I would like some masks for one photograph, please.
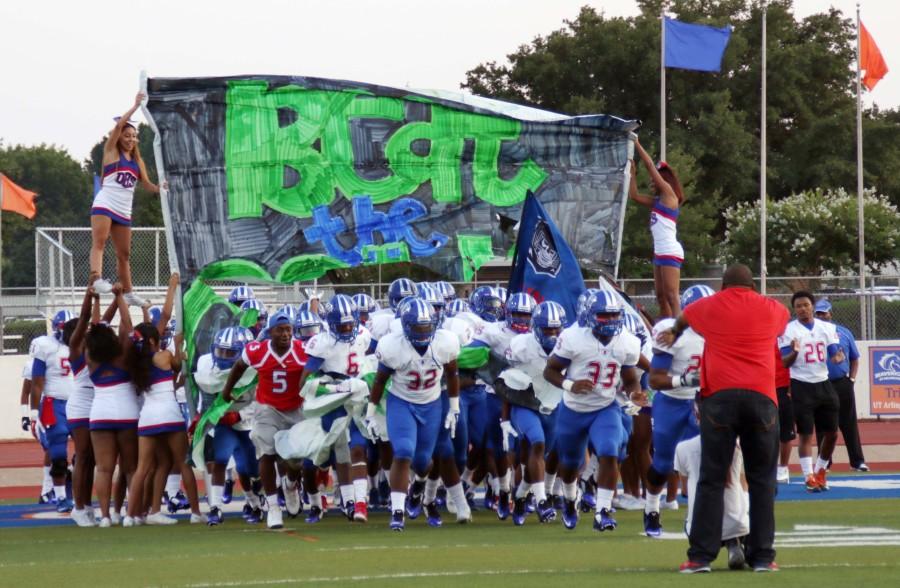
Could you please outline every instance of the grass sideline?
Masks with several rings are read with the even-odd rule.
[[[429,529],[422,518],[408,522],[404,534],[387,530],[387,513],[374,513],[367,525],[353,524],[334,514],[315,526],[287,518],[285,531],[273,533],[231,517],[220,527],[191,526],[94,529],[67,527],[4,529],[0,536],[0,584],[14,586],[40,584],[66,586],[183,586],[187,587],[307,585],[426,586],[553,586],[588,581],[591,585],[674,586],[726,582],[731,586],[851,586],[871,582],[880,585],[900,585],[900,549],[896,546],[782,548],[777,559],[783,570],[778,575],[728,571],[722,554],[714,565],[714,573],[703,577],[681,576],[675,572],[685,557],[686,541],[652,540],[642,536],[640,512],[618,512],[619,529],[612,533],[595,533],[589,516],[583,516],[575,532],[566,531],[561,524],[539,525],[533,515],[521,529],[497,520],[494,514],[478,510],[473,526],[456,526],[449,515],[443,529]],[[895,500],[810,501],[777,503],[778,531],[791,531],[796,524],[871,526],[900,530],[900,511]],[[664,513],[664,524],[671,530],[681,524],[685,511]]]

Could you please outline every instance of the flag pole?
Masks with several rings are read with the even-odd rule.
[[[767,84],[766,80],[767,54],[766,50],[767,40],[767,1],[761,1],[762,15],[761,70],[761,97],[760,120],[760,247],[760,290],[764,296],[767,292],[767,179],[766,175],[767,161],[767,134],[766,130],[767,112]]]
[[[860,28],[860,4],[858,1],[856,5],[857,11],[856,76],[856,90],[857,158],[857,186],[859,265],[860,313],[860,325],[861,340],[867,340],[868,336],[865,287],[864,216],[863,193],[864,189],[863,166],[863,148],[861,102],[861,80],[860,59],[861,53]]]
[[[664,1],[661,6],[660,21],[661,25],[660,78],[660,160],[666,161],[666,85],[665,62],[665,42],[666,38],[665,31],[665,12],[666,2]]]

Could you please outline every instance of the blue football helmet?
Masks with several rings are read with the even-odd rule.
[[[505,306],[505,318],[507,326],[516,333],[526,333],[531,329],[532,315],[537,304],[534,298],[529,294],[522,292],[518,292],[511,295],[507,300]],[[526,319],[521,315],[528,315]]]
[[[589,298],[594,294],[602,291],[595,288],[589,288],[582,292],[579,296],[576,303],[576,317],[579,321],[582,314],[586,307],[586,304]]]
[[[294,330],[294,338],[298,339],[304,343],[321,332],[322,327],[322,323],[319,317],[314,313],[307,311],[303,311],[297,314]]]
[[[443,297],[447,304],[458,298],[455,290],[451,284],[445,281],[439,281],[434,283],[434,286]]]
[[[688,288],[682,293],[680,302],[682,310],[692,303],[702,298],[714,295],[715,291],[710,287],[706,285],[695,285]]]
[[[399,309],[402,328],[405,336],[412,346],[421,354],[428,348],[437,328],[434,315],[433,307],[425,301],[417,298],[413,298],[402,303]]]
[[[67,310],[59,310],[53,317],[51,323],[52,331],[55,338],[59,341],[63,341],[63,332],[66,322],[74,318],[73,313]]]
[[[565,307],[554,301],[545,301],[537,305],[532,315],[532,328],[534,336],[546,354],[550,354],[556,345],[560,332],[567,327]]]
[[[471,308],[469,304],[465,299],[457,298],[447,304],[445,314],[449,317],[453,317],[462,312],[471,312]]]
[[[327,314],[331,307],[329,303],[323,300],[319,300],[317,307],[317,313],[321,321],[325,323],[327,318]],[[311,301],[303,301],[297,308],[298,312],[311,312]]]
[[[416,295],[416,288],[414,283],[407,278],[398,278],[391,282],[388,291],[388,298],[391,309],[396,311],[404,298]]]
[[[259,332],[266,324],[269,316],[268,311],[264,304],[254,298],[243,302],[240,306],[241,313],[250,310],[257,310],[257,322],[255,326],[251,327],[251,331]]]
[[[380,310],[380,307],[376,301],[369,295],[365,293],[358,293],[352,297],[353,301],[357,305],[359,321],[363,324],[369,323],[369,315]]]
[[[298,312],[296,308],[290,304],[286,304],[276,310],[275,314],[279,314],[279,313],[287,315],[287,316],[292,325],[296,320]],[[275,316],[270,314],[267,324],[268,328],[272,326],[272,318]]]
[[[344,342],[354,342],[358,332],[359,317],[357,306],[351,297],[343,294],[337,294],[330,300],[330,308],[327,312],[326,317],[326,322],[332,335],[339,341]]]
[[[586,308],[579,319],[580,326],[590,327],[596,338],[606,338],[616,336],[624,326],[623,311],[620,301],[614,293],[606,291],[599,291],[591,296],[586,303]]]
[[[400,318],[403,306],[407,302],[413,300],[419,299],[421,298],[417,295],[408,296],[402,299],[400,303],[396,306],[395,311],[395,318]]]
[[[497,289],[492,287],[479,287],[473,294],[472,306],[477,315],[487,322],[498,322],[504,319],[503,302]]]
[[[640,339],[642,347],[647,342],[648,332],[646,326],[643,321],[634,314],[630,313],[623,313],[623,328]]]
[[[497,293],[500,298],[501,302],[505,305],[508,299],[508,291],[506,287],[497,287],[496,289]]]
[[[240,307],[245,302],[248,300],[255,299],[254,291],[248,286],[239,286],[234,288],[233,288],[229,295],[228,301],[232,304]]]
[[[254,336],[249,329],[242,327],[228,327],[217,332],[211,345],[210,350],[215,366],[221,370],[227,370],[231,368],[240,356],[244,348],[245,344],[254,340]]]
[[[444,297],[443,297],[434,286],[419,284],[417,287],[419,293],[419,297],[428,303],[431,304],[434,310],[436,324],[438,327],[442,323],[446,304]]]

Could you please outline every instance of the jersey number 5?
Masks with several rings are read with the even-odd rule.
[[[273,370],[272,375],[272,392],[278,394],[286,392],[287,388],[287,372],[277,370]]]
[[[60,366],[61,374],[64,378],[69,375],[71,370],[70,363],[68,358],[60,358]]]

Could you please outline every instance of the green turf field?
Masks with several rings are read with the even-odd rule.
[[[651,540],[640,535],[640,512],[618,512],[619,530],[601,535],[591,530],[590,517],[583,517],[576,531],[566,531],[561,524],[539,525],[532,515],[523,528],[500,522],[490,513],[478,510],[473,526],[449,524],[437,530],[426,527],[424,520],[408,521],[405,533],[389,532],[386,513],[373,514],[368,525],[353,524],[335,515],[314,526],[288,519],[284,531],[274,533],[233,518],[217,529],[180,523],[174,527],[80,529],[75,527],[5,528],[0,533],[0,585],[9,586],[168,586],[340,585],[358,583],[368,586],[538,586],[623,586],[716,585],[725,581],[730,586],[802,586],[858,588],[900,586],[900,545],[780,548],[777,559],[783,570],[775,575],[728,571],[721,555],[711,575],[682,576],[674,572],[685,558],[686,540]],[[797,525],[850,525],[900,530],[900,511],[897,500],[808,501],[777,504],[778,531],[789,532]],[[664,521],[671,530],[680,524],[685,512],[664,513]]]

